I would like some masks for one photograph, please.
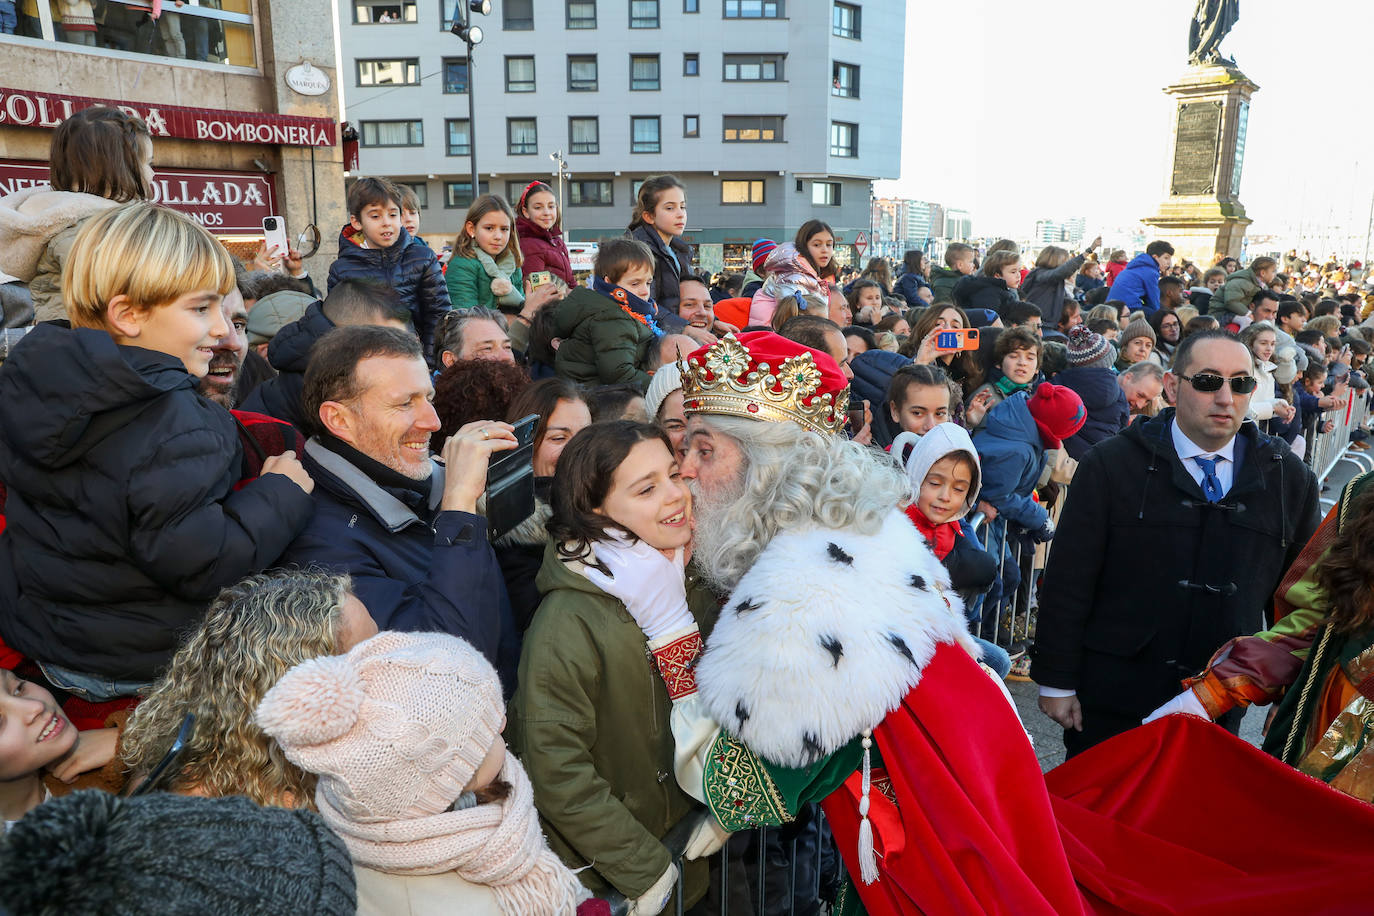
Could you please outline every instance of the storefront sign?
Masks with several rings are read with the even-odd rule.
[[[214,234],[261,234],[263,217],[276,214],[273,185],[270,176],[254,172],[171,169],[154,168],[155,201],[189,216]],[[48,187],[49,163],[0,159],[0,197],[32,187]]]
[[[312,65],[308,60],[298,65],[290,68],[285,72],[285,81],[289,87],[298,93],[308,96],[317,96],[325,94],[330,90],[331,82],[328,74]]]
[[[249,112],[191,108],[150,103],[81,97],[0,87],[0,127],[11,126],[54,128],[77,111],[94,106],[115,107],[144,120],[153,136],[219,142],[315,147],[333,147],[336,142],[336,123],[331,119]]]

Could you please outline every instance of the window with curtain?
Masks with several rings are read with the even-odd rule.
[[[659,0],[630,0],[630,27],[636,29],[655,29],[659,27]]]
[[[817,181],[812,183],[812,202],[814,206],[839,206],[841,202],[841,185],[837,182],[829,182]]]
[[[725,54],[723,58],[723,80],[728,81],[783,81],[785,55],[777,54]]]
[[[635,116],[631,118],[632,136],[632,153],[661,153],[660,117],[656,116]]]
[[[569,136],[570,152],[574,154],[594,154],[599,153],[599,126],[597,117],[574,117],[569,119]]]
[[[536,118],[511,118],[507,120],[508,130],[508,155],[532,155],[537,153],[538,149]]]
[[[660,64],[658,55],[631,55],[631,73],[630,86],[631,90],[660,90]]]
[[[466,119],[452,119],[446,120],[447,144],[447,156],[469,156],[471,152],[471,139],[470,122]]]
[[[423,122],[418,120],[398,121],[365,121],[361,123],[361,144],[366,147],[398,147],[423,146]]]
[[[566,7],[566,29],[595,29],[597,25],[596,0],[567,0]]]
[[[530,30],[534,29],[533,8],[533,0],[502,0],[503,28],[507,30]]]
[[[831,122],[830,156],[850,158],[857,157],[857,145],[858,125],[841,122]]]
[[[568,55],[568,91],[598,91],[598,70],[597,59],[595,55]]]
[[[571,205],[609,206],[613,205],[613,183],[609,180],[583,180],[569,182],[569,201]]]
[[[535,92],[535,59],[531,56],[509,56],[505,58],[506,70],[506,92]]]

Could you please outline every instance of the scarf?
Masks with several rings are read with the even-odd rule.
[[[1012,393],[1029,390],[1029,384],[1019,384],[1011,381],[1009,377],[1002,375],[994,383],[995,388],[1005,397],[1009,397]]]
[[[952,522],[936,525],[929,520],[916,504],[912,503],[905,510],[907,516],[914,524],[931,547],[937,558],[943,562],[953,548],[957,534],[958,522]]]
[[[656,319],[658,308],[653,299],[643,300],[623,288],[598,277],[594,277],[592,283],[593,290],[614,300],[624,312],[638,322],[644,325],[658,338],[663,337],[665,332],[661,329]]]
[[[510,278],[512,274],[517,272],[514,256],[509,249],[503,254],[499,262],[494,259],[479,247],[473,246],[474,255],[486,274],[492,281],[491,288],[498,305],[510,308],[518,308],[524,304],[523,292]],[[499,283],[511,287],[507,293],[498,293]]]
[[[316,800],[322,817],[346,845],[355,864],[393,875],[433,875],[454,871],[467,882],[491,888],[503,913],[512,916],[535,914],[573,915],[584,892],[578,878],[547,848],[534,806],[532,787],[521,763],[508,753],[500,777],[512,786],[510,796],[503,801],[411,819],[366,823],[352,820],[333,804],[327,793],[319,792]]]

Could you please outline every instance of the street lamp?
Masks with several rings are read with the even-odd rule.
[[[489,14],[491,10],[491,0],[458,0],[455,9],[455,18],[450,31],[467,45],[469,128],[470,162],[471,166],[471,192],[472,200],[476,200],[479,190],[475,135],[474,76],[473,49],[484,39],[484,33],[480,26],[471,23],[471,13]]]

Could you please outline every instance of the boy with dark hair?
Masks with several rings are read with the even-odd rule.
[[[1160,276],[1171,267],[1174,248],[1166,241],[1158,240],[1148,244],[1145,252],[1135,257],[1119,275],[1111,287],[1111,298],[1126,302],[1133,312],[1139,307],[1147,313],[1160,309],[1159,286]]]
[[[328,277],[328,291],[345,280],[371,280],[394,289],[407,309],[427,357],[431,357],[435,329],[442,314],[451,308],[448,290],[435,253],[425,244],[412,236],[402,224],[403,193],[396,185],[384,178],[360,178],[348,191],[350,222],[340,233],[338,259],[331,265]]]
[[[1025,327],[1040,337],[1042,333],[1042,310],[1034,303],[1029,301],[1017,300],[1006,305],[1001,312],[1001,317],[1005,326],[1009,328],[1018,327]]]
[[[1172,276],[1162,276],[1159,280],[1160,308],[1166,311],[1173,311],[1185,304],[1184,291],[1184,284],[1182,279]]]
[[[602,241],[596,257],[591,284],[574,288],[558,307],[555,334],[562,341],[555,355],[556,374],[586,385],[633,384],[642,391],[647,388],[656,342],[664,336],[658,305],[650,297],[656,261],[653,253],[645,243],[634,239],[619,238]]]
[[[944,256],[946,267],[932,266],[930,282],[934,295],[933,303],[945,303],[953,301],[953,287],[960,279],[973,273],[974,269],[974,249],[965,243],[952,243],[947,248]]]
[[[1278,269],[1278,262],[1272,257],[1259,257],[1254,259],[1248,269],[1238,270],[1229,275],[1220,293],[1211,299],[1207,314],[1217,319],[1224,326],[1230,322],[1233,315],[1246,315],[1257,294],[1262,290],[1267,290]]]

